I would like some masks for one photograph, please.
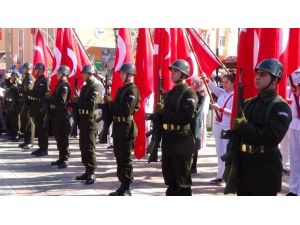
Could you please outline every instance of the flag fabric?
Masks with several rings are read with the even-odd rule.
[[[53,55],[48,46],[47,46],[41,33],[39,29],[36,34],[35,44],[34,48],[33,61],[33,65],[35,65],[38,63],[42,63],[45,65],[46,71],[47,71],[48,67],[52,65],[53,59]],[[47,76],[47,72],[45,74],[46,78]]]
[[[162,93],[165,93],[173,87],[173,84],[171,80],[171,74],[170,76],[169,66],[171,63],[171,44],[172,40],[171,33],[171,28],[155,28],[154,39],[154,48],[153,71],[153,78],[154,94],[154,98],[155,100],[154,105],[156,105],[158,98],[158,97],[160,93],[158,93],[158,86],[161,78],[161,89]]]
[[[287,58],[286,60],[288,61],[287,66],[288,67],[284,69],[287,71],[287,76],[290,76],[300,65],[300,29],[298,28],[290,28],[289,30],[289,34],[287,50]]]
[[[92,64],[80,41],[75,32],[72,28],[65,28],[63,34],[63,42],[61,54],[62,54],[61,61],[61,65],[65,65],[69,67],[70,69],[70,74],[68,78],[71,88],[71,97],[73,98],[77,89],[78,91],[82,86],[84,81],[81,75],[81,71],[83,67],[87,64]]]
[[[50,92],[53,93],[55,87],[58,82],[57,77],[57,72],[60,66],[61,66],[62,52],[63,43],[64,33],[64,29],[62,28],[58,28],[56,34],[56,39],[55,46],[53,50],[53,54],[54,54],[52,70],[51,74],[49,75],[50,77]]]
[[[113,99],[115,98],[117,90],[119,89],[119,87],[123,86],[123,82],[122,82],[118,72],[123,64],[126,63],[130,63],[134,64],[134,59],[133,55],[132,48],[130,33],[128,28],[118,28],[119,31],[117,39],[117,47],[115,61],[113,71],[112,84],[111,91],[111,95]]]
[[[199,65],[202,71],[203,71],[209,78],[212,73],[220,64],[216,57],[209,49],[196,31],[197,30],[190,28],[186,28],[188,29],[185,29],[188,35],[188,37],[193,48],[195,56],[198,58]]]
[[[194,51],[193,47],[189,41],[188,38],[187,34],[185,29],[181,28],[180,28],[176,30],[177,36],[177,52],[176,50],[177,59],[182,59],[187,60],[190,66],[190,72],[187,79],[186,80],[189,85],[190,83],[190,79],[194,76],[198,76],[202,73],[201,70],[198,65],[199,59],[196,59],[195,51]]]
[[[285,68],[289,67],[287,65],[287,45],[288,41],[289,31],[288,29],[276,28],[261,28],[260,31],[259,40],[259,44],[258,63],[262,60],[268,58],[275,58],[279,60],[283,65],[284,70],[283,73],[281,81],[279,82],[277,86],[277,90],[278,94],[282,96],[285,100],[286,98],[286,92],[287,80],[286,82],[287,72]]]
[[[252,97],[258,94],[258,90],[254,87],[254,82],[256,74],[254,70],[258,63],[262,60],[269,58],[275,58],[283,64],[284,72],[281,80],[277,86],[278,93],[286,100],[287,76],[291,70],[289,66],[290,61],[293,57],[290,54],[290,49],[294,49],[293,43],[297,42],[297,31],[292,35],[288,29],[274,28],[245,28],[240,31],[238,50],[237,67],[235,85],[235,93],[233,106],[232,121],[236,116],[238,93],[238,84],[241,83],[243,90],[243,94],[242,98],[245,99]],[[292,61],[291,61],[294,65],[298,64]]]
[[[231,120],[231,126],[234,119],[237,115],[239,95],[239,84],[241,84],[243,92],[241,98],[246,99],[254,96],[258,93],[254,85],[255,74],[254,69],[257,63],[259,47],[259,41],[260,29],[250,28],[240,28],[238,48],[236,73],[234,89],[234,95],[232,111]]]
[[[146,130],[145,109],[146,101],[150,96],[153,91],[153,44],[149,28],[140,28],[137,40],[136,65],[137,73],[135,77],[135,83],[139,90],[141,99],[140,103],[140,107],[138,111],[134,114],[134,118],[137,125],[138,131],[138,135],[135,140],[134,150],[136,158],[140,159],[145,155],[146,151]]]

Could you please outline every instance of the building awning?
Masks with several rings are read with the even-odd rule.
[[[231,68],[235,68],[237,63],[237,57],[235,56],[230,56],[226,58],[227,59],[222,60],[222,62],[226,67]]]
[[[92,47],[111,48],[115,48],[115,37],[114,32],[112,28],[76,28],[75,30],[79,37],[84,47]]]
[[[0,60],[4,55],[5,57],[6,52],[4,51],[0,51]]]

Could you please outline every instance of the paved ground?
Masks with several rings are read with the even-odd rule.
[[[31,155],[29,150],[22,150],[17,147],[18,143],[7,142],[5,136],[0,136],[0,195],[71,195],[75,196],[80,195],[106,195],[117,188],[119,184],[116,177],[116,165],[112,149],[107,149],[107,145],[97,145],[97,159],[98,167],[96,171],[97,181],[94,185],[87,186],[81,182],[74,180],[75,176],[80,175],[84,169],[81,164],[80,159],[80,152],[78,148],[78,139],[70,138],[71,159],[70,160],[71,166],[63,170],[58,169],[54,166],[50,166],[50,162],[56,160],[58,155],[55,141],[50,138],[49,155],[42,157],[36,157]],[[216,171],[216,160],[214,140],[209,132],[208,139],[207,148],[200,152],[198,162],[198,173],[193,175],[193,195],[223,195],[223,190],[224,184],[221,186],[210,185],[209,181],[214,178]],[[166,187],[163,182],[161,171],[161,163],[147,163],[147,157],[141,160],[134,160],[134,174],[135,180],[133,184],[133,195],[153,195],[157,196],[164,195]],[[283,181],[283,190],[279,195],[285,195],[288,191],[287,181],[288,177],[284,176]]]

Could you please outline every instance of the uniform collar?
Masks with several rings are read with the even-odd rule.
[[[123,87],[131,86],[135,83],[131,82],[123,85],[125,86]]]
[[[274,89],[269,89],[271,90],[267,90],[259,93],[258,96],[259,98],[263,100],[264,103],[265,101],[265,103],[270,101],[276,97],[277,93]]]
[[[42,75],[38,77],[38,81],[39,80],[43,78],[45,78],[45,75]]]
[[[63,83],[67,82],[67,78],[62,78],[64,79],[60,79],[59,83]]]
[[[91,84],[95,82],[93,77],[89,78],[86,82],[86,84]]]
[[[189,86],[185,83],[182,83],[174,86],[174,90],[181,90]]]

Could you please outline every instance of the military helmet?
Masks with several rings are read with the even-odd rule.
[[[70,74],[70,68],[68,66],[64,65],[60,66],[60,68],[58,70],[58,72],[64,75],[69,76]]]
[[[24,69],[25,68],[29,69],[30,66],[29,63],[24,63],[22,67]]]
[[[41,70],[45,71],[45,65],[42,63],[37,63],[36,65],[35,63],[34,69],[37,70]]]
[[[136,68],[134,64],[130,63],[125,63],[121,66],[120,71],[122,72],[126,72],[124,73],[136,75]]]
[[[16,79],[19,77],[19,73],[17,72],[12,72],[10,75],[10,77],[12,77]]]
[[[256,73],[258,70],[262,70],[269,73],[273,76],[274,76],[280,80],[282,77],[283,71],[283,67],[281,63],[277,59],[273,58],[263,59],[256,67],[255,70]]]
[[[181,59],[179,59],[175,61],[169,66],[169,70],[171,70],[173,68],[177,69],[184,74],[188,76],[190,71],[190,67],[189,63],[185,60]]]
[[[88,65],[90,64],[86,65],[82,68],[81,74],[82,73],[95,74],[95,70],[93,65]]]

